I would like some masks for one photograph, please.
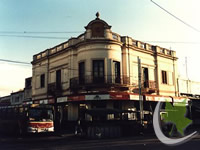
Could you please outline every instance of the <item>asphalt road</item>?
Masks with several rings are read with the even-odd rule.
[[[172,146],[170,147],[163,144],[154,136],[153,135],[149,135],[126,137],[107,139],[91,140],[78,137],[73,136],[75,135],[70,134],[66,134],[62,136],[54,135],[48,135],[42,134],[44,135],[36,135],[20,137],[16,137],[0,136],[0,150],[162,150],[175,150],[179,149],[184,150],[190,150],[188,149],[195,150],[200,149],[200,136],[188,142],[178,146]]]

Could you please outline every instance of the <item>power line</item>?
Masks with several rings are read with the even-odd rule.
[[[198,32],[200,32],[200,30],[199,30],[186,22],[174,15],[164,8],[152,0],[150,1],[160,8],[166,12],[173,17],[187,26]]]
[[[0,61],[12,63],[21,64],[27,65],[31,65],[31,63],[26,62],[16,61],[12,60],[0,59]]]
[[[67,37],[59,37],[45,36],[33,36],[19,35],[4,35],[0,34],[0,36],[13,37],[18,37],[22,38],[20,37],[25,38],[35,38],[50,39],[63,39],[67,40],[71,38]],[[145,42],[149,43],[147,42],[152,43],[166,43],[181,44],[200,44],[200,42],[191,42],[177,41],[145,41],[146,40],[142,41]]]
[[[70,39],[67,37],[59,37],[45,36],[33,36],[29,35],[31,36],[21,35],[10,35],[4,34],[0,34],[0,36],[11,37],[17,37],[30,38],[36,38],[49,39]]]
[[[0,33],[0,36],[14,37],[18,37],[31,38],[36,38],[51,39],[64,39],[67,40],[71,38],[67,37],[59,37],[45,36],[31,36],[17,35],[1,35]],[[145,41],[146,40],[142,41],[145,42],[149,43],[147,42],[152,43],[166,43],[181,44],[200,44],[200,42],[191,42],[177,41]]]
[[[25,31],[21,32],[17,31],[0,31],[0,33],[7,34],[60,34],[75,33],[81,33],[85,31],[64,31],[50,32],[46,31],[48,32],[42,31]]]

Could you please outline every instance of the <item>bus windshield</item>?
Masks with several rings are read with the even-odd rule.
[[[31,108],[33,109],[29,109],[28,114],[29,120],[32,121],[52,121],[53,119],[53,113],[51,109],[37,109]]]

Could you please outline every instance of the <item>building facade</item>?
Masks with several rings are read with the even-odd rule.
[[[177,61],[176,52],[171,50],[139,41],[127,36],[122,36],[111,31],[111,25],[100,19],[98,13],[96,19],[92,20],[85,28],[85,32],[77,37],[69,39],[69,40],[54,47],[43,51],[33,56],[32,67],[33,65],[32,80],[32,97],[33,103],[55,104],[65,110],[66,114],[63,113],[64,119],[71,121],[77,120],[82,114],[82,110],[91,110],[95,108],[115,109],[124,110],[139,110],[139,92],[141,89],[142,99],[145,101],[158,101],[164,99],[169,99],[178,96],[177,82]],[[117,117],[117,115],[106,115],[107,119],[113,119]],[[89,115],[84,115],[83,117],[89,120],[94,119]],[[127,118],[131,119],[129,114]]]
[[[24,91],[25,90],[11,93],[10,97],[11,105],[15,105],[13,106],[18,105],[22,105],[24,100]]]
[[[200,82],[190,80],[185,78],[180,78],[179,76],[178,81],[178,87],[180,88],[178,88],[180,95],[183,95],[193,97],[198,96],[199,98],[200,94]]]
[[[26,78],[25,81],[24,96],[24,98],[23,103],[26,104],[32,104],[32,77],[28,77],[30,78]]]

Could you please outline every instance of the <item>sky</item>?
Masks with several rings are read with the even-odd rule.
[[[179,75],[183,77],[187,77],[191,80],[200,81],[199,75],[200,73],[200,69],[197,68],[200,63],[199,55],[200,53],[200,21],[199,17],[200,11],[200,1],[196,0],[152,0],[177,17],[184,21],[184,23],[173,17],[161,9],[150,0],[28,0],[0,0],[0,60],[11,60],[25,62],[31,62],[34,54],[36,54],[46,49],[68,40],[71,37],[75,37],[84,32],[84,28],[91,20],[95,19],[97,10],[100,14],[100,18],[102,19],[112,26],[111,30],[123,36],[128,36],[134,39],[177,51]],[[32,66],[31,65],[20,64],[0,61],[0,96],[4,96],[24,88],[25,78],[32,76]],[[186,65],[188,69],[188,75],[186,75]]]

